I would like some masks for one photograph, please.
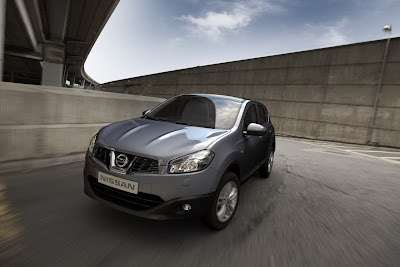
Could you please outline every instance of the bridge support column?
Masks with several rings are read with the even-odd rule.
[[[69,77],[70,85],[69,87],[72,88],[74,87],[76,75],[75,73],[71,73]]]
[[[64,45],[59,43],[47,42],[43,46],[43,56],[44,62],[43,60],[42,79],[42,85],[53,86],[63,86],[64,62]]]
[[[47,36],[48,41],[45,41],[43,45],[43,60],[42,81],[42,85],[57,86],[65,86],[64,81],[65,48],[64,41],[67,22],[69,9],[69,0],[58,0],[60,1],[45,0],[49,13],[49,36]]]
[[[4,54],[4,44],[5,32],[5,28],[6,8],[6,0],[2,0],[1,2],[0,0],[0,82],[4,81],[3,80],[3,72]]]

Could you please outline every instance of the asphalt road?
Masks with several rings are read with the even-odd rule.
[[[20,172],[0,174],[0,266],[254,266],[391,266],[400,265],[400,164],[395,159],[400,154],[399,150],[383,149],[383,153],[370,152],[363,154],[358,151],[379,151],[368,147],[352,146],[278,138],[274,170],[270,178],[265,180],[256,175],[241,186],[241,197],[238,210],[232,223],[222,231],[211,231],[198,220],[180,221],[155,221],[139,218],[105,207],[83,195],[82,162],[74,163]]]

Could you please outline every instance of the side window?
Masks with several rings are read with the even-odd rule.
[[[257,117],[256,108],[254,104],[252,104],[248,109],[245,116],[244,123],[244,130],[246,130],[249,124],[252,123],[257,123]]]
[[[257,105],[258,112],[259,116],[259,119],[258,123],[262,125],[266,123],[267,121],[267,117],[265,112],[265,108],[262,105],[258,104]]]

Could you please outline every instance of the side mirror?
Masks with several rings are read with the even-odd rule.
[[[265,127],[259,124],[255,123],[250,123],[247,128],[247,131],[244,131],[244,134],[249,135],[261,136],[265,135],[267,131]]]
[[[142,112],[143,117],[144,116],[148,114],[151,110],[146,110]]]

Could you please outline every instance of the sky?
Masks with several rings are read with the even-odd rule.
[[[383,32],[382,27],[387,24],[392,24],[392,37],[400,37],[400,0],[234,0],[230,1],[216,0],[121,0],[94,45],[85,63],[85,70],[89,76],[100,83],[180,69],[246,59],[277,55],[294,52],[387,38],[389,33]]]

